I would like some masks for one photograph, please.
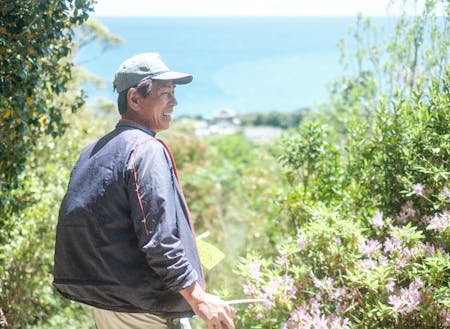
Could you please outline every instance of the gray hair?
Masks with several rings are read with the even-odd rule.
[[[145,97],[149,95],[151,91],[152,83],[152,79],[145,79],[140,82],[137,86],[131,87],[119,93],[117,101],[118,106],[118,110],[121,115],[125,114],[128,108],[127,103],[127,94],[129,89],[131,88],[135,88],[138,93],[143,97]]]

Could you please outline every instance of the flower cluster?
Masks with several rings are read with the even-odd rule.
[[[441,213],[435,214],[432,218],[427,220],[429,224],[427,228],[427,229],[432,230],[433,230],[438,233],[441,233],[450,228],[450,211],[446,210]]]
[[[424,299],[423,294],[421,291],[425,283],[418,277],[415,281],[410,284],[408,289],[401,289],[398,294],[389,296],[388,301],[389,304],[392,305],[392,310],[395,315],[399,314],[404,317],[409,314],[415,311],[418,311],[421,303]]]
[[[331,328],[336,329],[350,329],[350,320],[334,315],[326,315],[322,313],[319,302],[312,297],[309,301],[296,308],[290,313],[288,321],[281,326],[281,329],[327,329]]]
[[[298,238],[287,243],[281,248],[278,256],[273,260],[254,258],[247,262],[244,276],[248,279],[243,291],[248,297],[261,299],[262,303],[255,303],[246,310],[248,322],[257,321],[262,328],[279,328],[283,329],[377,327],[376,321],[393,326],[401,319],[402,323],[422,323],[440,328],[450,328],[450,308],[446,301],[450,300],[450,289],[443,289],[441,284],[447,280],[450,272],[449,242],[450,210],[441,210],[425,214],[424,207],[420,208],[412,200],[408,200],[392,218],[384,217],[380,211],[375,211],[369,223],[371,229],[367,230],[346,219],[317,218],[306,226]],[[413,196],[429,200],[429,191],[421,184],[415,184]],[[450,194],[448,188],[444,188],[441,194],[447,198]],[[366,317],[367,311],[372,310],[377,317]],[[431,273],[444,273],[446,270],[447,279]],[[360,323],[351,323],[359,318]]]

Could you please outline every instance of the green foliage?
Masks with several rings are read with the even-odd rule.
[[[210,236],[209,241],[225,253],[226,257],[219,265],[206,273],[208,289],[224,295],[237,296],[242,295],[242,281],[231,272],[237,258],[243,256],[247,251],[265,249],[269,254],[273,249],[267,247],[273,243],[269,228],[270,224],[269,219],[275,217],[278,213],[276,205],[273,200],[284,182],[279,166],[269,145],[252,143],[239,134],[233,135],[216,135],[201,139],[190,133],[181,133],[174,127],[162,138],[169,143],[177,162],[183,187],[198,234],[209,232]]]
[[[345,188],[346,195],[350,202],[357,202],[360,207],[367,209],[376,206],[384,213],[389,215],[398,212],[403,204],[407,191],[412,191],[412,186],[419,183],[434,191],[430,202],[417,198],[417,205],[425,214],[437,206],[435,210],[442,209],[439,196],[450,175],[448,162],[450,158],[449,150],[450,122],[448,80],[448,75],[443,83],[434,80],[428,92],[419,91],[415,92],[410,100],[399,94],[396,102],[389,106],[382,101],[375,116],[373,132],[370,138],[359,135],[354,138],[350,137],[349,144],[358,145],[358,148],[346,148],[350,155],[347,164],[347,181],[349,185]],[[363,190],[366,203],[359,196]]]
[[[48,0],[30,1],[21,1],[19,6],[18,1],[0,0],[0,119],[0,185],[3,189],[16,186],[18,176],[24,169],[25,161],[38,137],[47,134],[55,136],[60,135],[64,128],[63,113],[69,110],[73,112],[83,104],[83,95],[68,93],[68,86],[71,78],[72,64],[69,59],[72,39],[72,28],[86,20],[93,4],[91,0],[70,1]],[[2,194],[0,207],[5,202]]]
[[[292,193],[288,194],[284,203],[290,215],[291,223],[295,233],[297,233],[300,225],[306,221],[307,212],[305,211],[305,207],[318,201],[329,203],[333,203],[340,198],[342,187],[340,157],[336,147],[331,144],[327,135],[327,127],[318,123],[307,120],[299,128],[297,133],[292,132],[283,139],[283,152],[280,157],[280,162],[285,165],[287,179],[292,188]]]
[[[79,154],[82,147],[108,129],[108,123],[82,111],[75,117],[68,118],[69,124],[65,135],[56,139],[50,136],[39,139],[28,158],[26,171],[22,172],[18,177],[21,188],[11,190],[14,199],[24,203],[20,212],[15,211],[17,207],[13,204],[0,214],[0,221],[5,223],[0,232],[0,238],[3,242],[0,246],[0,307],[3,311],[10,328],[28,328],[36,326],[51,328],[51,323],[59,324],[79,322],[74,328],[88,327],[87,320],[91,321],[88,309],[76,303],[72,303],[60,297],[52,287],[52,278],[51,274],[53,262],[54,235],[57,219],[57,211],[66,187],[71,169]],[[70,316],[66,320],[63,316]]]
[[[286,210],[287,242],[280,244],[278,256],[273,261],[252,255],[242,262],[238,271],[248,280],[244,288],[248,297],[262,299],[261,303],[254,304],[239,313],[241,328],[323,328],[447,328],[450,324],[450,192],[449,188],[450,130],[450,65],[443,79],[433,79],[426,90],[418,86],[408,96],[399,91],[390,105],[381,100],[374,118],[361,123],[351,122],[345,129],[350,134],[338,143],[327,136],[325,125],[306,120],[298,131],[286,137],[281,158],[287,170],[287,177],[292,187],[281,204]]]
[[[22,1],[20,5],[12,1],[0,1],[1,22],[0,33],[0,159],[0,327],[17,328],[48,328],[65,327],[88,328],[93,327],[89,308],[68,301],[57,294],[51,286],[54,239],[57,211],[67,183],[69,172],[79,153],[81,147],[91,141],[96,133],[106,130],[89,115],[84,112],[76,119],[69,115],[83,104],[83,94],[75,91],[83,77],[78,69],[74,68],[70,61],[70,53],[74,46],[72,30],[87,19],[87,14],[92,8],[93,1]],[[107,35],[106,30],[99,36],[92,35],[101,31],[98,23],[92,22],[86,27],[82,38],[77,38],[79,47],[94,39],[108,44],[117,43],[116,39]],[[110,123],[103,118],[103,125]],[[60,138],[66,130],[67,136]]]
[[[259,303],[252,304],[246,309],[240,309],[238,328],[283,328],[283,324],[287,323],[290,314],[304,312],[305,318],[310,311],[308,304],[318,303],[322,299],[318,295],[323,294],[325,299],[335,293],[335,297],[331,299],[323,306],[329,312],[316,310],[318,315],[323,318],[322,327],[327,328],[341,328],[334,322],[325,321],[325,315],[335,310],[341,297],[337,292],[343,290],[346,284],[342,275],[357,262],[358,243],[363,239],[357,222],[350,219],[340,218],[337,211],[317,207],[307,209],[310,219],[307,224],[302,226],[302,231],[298,238],[287,238],[278,248],[279,252],[274,259],[259,258],[256,254],[251,254],[239,265],[238,272],[247,279],[244,290],[248,297],[263,300]],[[287,328],[300,328],[307,327],[308,322],[313,329],[319,323],[313,322],[311,316],[311,321],[290,326]]]
[[[383,99],[389,104],[395,99],[399,90],[405,95],[410,95],[413,90],[423,91],[429,87],[433,78],[442,79],[445,75],[445,69],[449,62],[450,36],[450,28],[448,16],[450,3],[446,0],[428,0],[423,2],[416,0],[399,0],[390,2],[390,9],[396,16],[392,17],[387,26],[377,26],[372,19],[358,15],[356,25],[351,31],[351,44],[355,51],[348,52],[345,39],[340,41],[341,61],[345,73],[330,85],[329,100],[323,110],[329,114],[331,128],[337,132],[336,138],[345,138],[349,132],[344,130],[355,120],[362,121],[372,118],[376,112],[379,101]]]
[[[450,327],[450,256],[450,192],[449,188],[450,130],[450,67],[448,63],[449,34],[448,18],[437,16],[437,1],[427,1],[422,13],[416,16],[407,16],[408,5],[417,6],[417,1],[399,1],[402,14],[396,23],[391,36],[380,35],[369,19],[358,18],[358,27],[353,33],[358,48],[351,61],[347,63],[348,74],[333,85],[329,110],[313,118],[304,119],[298,131],[290,131],[283,141],[282,161],[290,187],[279,200],[286,219],[274,226],[284,239],[274,260],[252,254],[243,260],[237,271],[247,279],[244,289],[248,297],[263,300],[239,312],[239,328],[444,328]],[[441,3],[448,11],[448,2]],[[373,42],[382,36],[381,43]]]
[[[81,25],[76,29],[76,39],[77,41],[76,48],[80,49],[92,43],[100,44],[102,52],[104,52],[110,48],[118,45],[123,43],[125,41],[123,39],[115,35],[112,35],[105,26],[101,24],[101,22],[95,19],[90,18]]]

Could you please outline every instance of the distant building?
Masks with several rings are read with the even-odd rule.
[[[209,128],[211,133],[216,134],[230,134],[237,133],[241,131],[241,123],[239,119],[238,119],[234,110],[226,108],[214,112],[211,119],[209,121]]]
[[[236,111],[228,108],[224,108],[214,112],[211,117],[212,118],[202,120],[184,117],[177,119],[177,123],[183,125],[191,127],[197,136],[205,136],[215,134],[230,134],[241,133],[249,140],[256,142],[269,142],[281,137],[283,130],[280,128],[267,126],[251,127],[242,127],[241,122],[237,115]]]
[[[213,122],[228,122],[239,125],[240,121],[237,117],[237,112],[233,110],[228,108],[224,108],[217,111],[216,111],[212,114],[212,118]]]

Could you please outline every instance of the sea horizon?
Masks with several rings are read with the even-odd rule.
[[[127,58],[141,52],[159,52],[167,65],[173,70],[192,74],[195,78],[191,84],[177,87],[177,97],[179,104],[175,110],[177,115],[200,115],[207,116],[220,109],[228,108],[239,113],[275,112],[288,112],[303,108],[315,108],[319,104],[325,102],[328,96],[327,85],[343,73],[339,61],[340,52],[337,44],[342,37],[351,42],[348,35],[349,28],[356,22],[356,17],[348,16],[290,16],[284,17],[262,16],[214,16],[210,17],[198,16],[171,16],[167,17],[145,16],[114,16],[96,17],[111,33],[124,39],[125,43],[101,53],[100,45],[94,44],[80,51],[76,58],[77,62],[85,62],[81,65],[104,81],[106,86],[103,90],[87,86],[88,103],[99,97],[114,101],[118,95],[113,94],[111,81],[118,66]],[[373,17],[374,20],[384,20],[386,17]]]

